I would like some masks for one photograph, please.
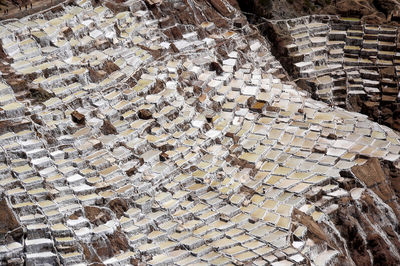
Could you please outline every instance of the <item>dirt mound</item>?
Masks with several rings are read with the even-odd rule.
[[[121,217],[128,209],[129,208],[127,202],[124,200],[120,198],[116,198],[112,200],[108,203],[109,208],[116,214],[117,218],[121,218]]]
[[[138,111],[138,117],[141,119],[147,120],[152,118],[152,114],[149,110],[145,109],[142,109]]]
[[[88,263],[89,263],[92,265],[103,265],[101,262],[100,258],[98,256],[87,244],[83,243],[81,243],[81,244],[83,251],[84,256]]]
[[[106,236],[95,236],[92,240],[92,245],[98,256],[103,260],[110,258],[128,250],[129,246],[128,241],[124,235],[124,234],[119,231],[115,231],[114,233]],[[88,255],[95,259],[97,258],[93,254],[89,252]]]
[[[108,74],[110,74],[120,69],[115,63],[110,61],[106,61],[103,66],[103,70]]]
[[[108,236],[108,240],[110,241],[113,253],[115,254],[119,254],[128,250],[129,248],[128,240],[127,239],[123,233],[119,231],[115,231],[114,234],[112,234]]]
[[[40,87],[36,88],[31,88],[29,89],[30,95],[30,97],[35,100],[41,102],[43,102],[49,99],[54,96],[51,93]]]
[[[116,129],[111,123],[109,120],[104,120],[104,122],[101,128],[100,127],[101,132],[105,135],[117,134],[118,133]]]
[[[103,70],[98,70],[98,71],[93,69],[89,67],[89,75],[90,79],[94,82],[99,82],[103,80],[107,75],[107,73]]]
[[[86,217],[92,224],[97,225],[97,226],[105,223],[111,220],[111,214],[105,209],[96,207],[88,206],[84,208]]]

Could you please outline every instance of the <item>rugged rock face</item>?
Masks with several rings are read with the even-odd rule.
[[[372,190],[378,197],[391,207],[398,218],[400,218],[399,198],[400,194],[397,194],[395,190],[392,186],[392,179],[396,179],[400,176],[393,178],[387,175],[384,171],[379,160],[375,158],[373,158],[367,161],[364,165],[358,166],[354,166],[351,170],[356,177],[368,188]]]
[[[325,209],[331,209],[328,220],[317,222],[303,212],[296,209],[293,213],[293,218],[308,228],[307,236],[317,245],[326,246],[328,251],[337,251],[340,255],[330,262],[336,265],[398,265],[400,261],[399,195],[391,184],[392,177],[387,174],[390,170],[390,163],[381,161],[375,158],[371,158],[363,165],[353,167],[350,173],[345,174],[346,178],[339,183],[348,193],[335,202],[325,203]],[[324,192],[316,197],[310,198],[316,205],[324,206]],[[322,257],[310,257],[315,261],[321,261]]]
[[[294,18],[307,15],[320,14],[325,14],[345,16],[356,17],[361,17],[366,23],[375,24],[387,23],[391,21],[391,16],[392,12],[399,9],[400,2],[397,0],[302,0],[298,1],[294,0],[285,0],[281,1],[275,0],[253,0],[247,1],[241,0],[237,0],[240,7],[243,11],[247,12],[270,19],[283,19]]]

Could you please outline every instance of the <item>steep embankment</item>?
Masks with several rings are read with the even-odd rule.
[[[399,220],[399,204],[397,183],[400,177],[398,168],[390,163],[381,161],[371,157],[365,165],[353,167],[350,172],[342,173],[343,177],[339,184],[343,189],[343,196],[337,201],[330,201],[328,196],[322,191],[309,193],[309,200],[314,204],[329,211],[329,219],[321,222],[315,222],[312,217],[303,212],[296,210],[292,213],[293,219],[308,227],[308,237],[318,246],[327,246],[327,251],[310,258],[314,261],[327,261],[323,257],[339,251],[339,256],[330,262],[335,265],[399,265],[400,261]]]
[[[378,24],[390,22],[390,16],[392,11],[398,9],[400,2],[397,0],[298,0],[249,0],[251,1],[238,0],[241,9],[246,12],[272,19],[285,19],[314,14],[326,14],[348,16],[362,17],[365,22]]]
[[[338,181],[337,185],[343,189],[343,196],[338,200],[333,200],[323,191],[311,191],[308,198],[310,203],[323,209],[330,215],[328,220],[317,222],[309,215],[303,211],[295,210],[292,216],[294,220],[306,226],[308,230],[307,237],[315,243],[316,251],[310,253],[310,260],[317,262],[328,262],[334,265],[400,265],[400,229],[399,225],[400,215],[399,210],[400,176],[399,167],[392,163],[381,161],[372,157],[365,165],[352,167],[351,171],[342,173],[343,179]],[[400,2],[395,0],[383,1],[359,1],[355,0],[327,1],[269,1],[265,0],[243,1],[238,0],[242,11],[251,13],[257,16],[247,15],[250,20],[261,16],[271,19],[284,19],[313,14],[326,14],[361,17],[365,23],[384,24],[396,24],[390,21],[390,15]],[[262,34],[268,38],[273,44],[271,48],[274,55],[278,57],[283,66],[290,72],[292,63],[284,48],[291,40],[287,32],[272,24],[264,24],[259,27]],[[321,253],[316,250],[321,249],[326,248],[325,252]],[[300,86],[305,85],[304,81]]]

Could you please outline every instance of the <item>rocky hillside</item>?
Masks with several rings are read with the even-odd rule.
[[[0,265],[226,265],[230,263],[237,265],[400,265],[400,217],[399,213],[400,137],[391,129],[368,120],[367,116],[337,108],[311,98],[291,82],[279,62],[271,53],[272,48],[257,28],[249,24],[239,10],[236,0],[134,0],[121,3],[80,0],[60,5],[31,17],[6,22],[0,28],[1,53],[3,60],[0,66],[0,211],[0,255]]]
[[[400,18],[400,1],[396,0],[383,1],[377,0],[364,1],[356,0],[339,0],[335,1],[327,0],[278,1],[268,0],[242,1],[238,0],[238,4],[251,22],[258,26],[261,33],[272,43],[271,48],[272,53],[277,57],[290,76],[300,87],[309,91],[315,98],[352,111],[360,112],[367,115],[373,120],[399,131],[400,127],[399,104],[400,98],[397,84],[398,51],[398,30]],[[370,92],[370,87],[365,76],[357,74],[359,70],[365,68],[372,71],[376,74],[372,79],[375,87],[373,96]],[[315,22],[325,24],[327,31],[309,32],[306,24]],[[326,81],[333,79],[332,90],[328,89]],[[307,70],[308,65],[316,63],[315,71]],[[380,28],[375,33],[367,28],[372,26]],[[384,41],[390,41],[390,47],[381,46]],[[299,67],[304,69],[305,73],[298,75]],[[391,39],[381,39],[384,34],[389,35]],[[335,35],[338,30],[342,32],[341,38]],[[391,32],[384,32],[385,27],[391,28]],[[325,85],[321,85],[321,81],[325,79]],[[356,93],[354,88],[360,88]],[[336,15],[330,17],[325,15]]]
[[[389,22],[391,21],[391,11],[399,10],[400,0],[237,0],[242,11],[265,17],[271,19],[285,19],[314,14],[325,14],[362,17],[365,22],[374,24],[375,23],[379,24]]]

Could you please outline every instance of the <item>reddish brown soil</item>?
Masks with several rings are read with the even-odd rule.
[[[116,71],[120,69],[115,63],[110,61],[106,61],[103,66],[103,70],[108,74],[112,74],[111,73]]]
[[[326,244],[328,248],[337,250],[341,254],[335,264],[338,265],[345,265],[351,261],[360,266],[371,265],[400,265],[400,244],[399,229],[398,200],[395,191],[391,185],[391,180],[398,170],[392,163],[380,161],[375,158],[371,158],[363,165],[353,167],[341,187],[350,191],[352,189],[356,187],[369,187],[363,191],[359,199],[355,200],[350,196],[341,198],[334,203],[339,204],[337,209],[329,214],[330,220],[334,225],[337,230],[332,230],[331,225],[324,223],[317,223],[309,216],[297,210],[293,212],[292,220],[306,226],[308,231],[306,236],[311,239],[316,243],[322,246]],[[316,203],[321,199],[323,195],[316,195],[307,198]],[[389,213],[394,213],[397,217]],[[355,175],[351,178],[351,174]],[[336,233],[338,231],[340,235]]]
[[[390,23],[390,15],[392,11],[396,10],[396,6],[400,4],[400,1],[396,0],[333,0],[329,1],[321,0],[249,0],[237,0],[243,11],[255,14],[264,17],[272,19],[285,19],[298,17],[307,15],[320,14],[327,14],[344,16],[349,17],[358,17],[367,23],[372,24]],[[231,2],[236,0],[231,0]]]
[[[129,248],[128,240],[127,239],[123,233],[119,231],[115,231],[114,234],[108,235],[108,239],[110,242],[114,255],[119,254],[128,250]]]
[[[395,184],[397,184],[399,176],[393,178],[385,173],[384,169],[388,169],[388,165],[380,162],[377,158],[370,158],[364,165],[358,166],[354,166],[351,170],[355,176],[365,184],[369,188],[373,191],[386,203],[391,206],[397,217],[400,221],[399,198],[395,192],[396,186],[394,189],[392,186],[392,180],[395,180]]]
[[[99,82],[103,80],[107,75],[107,73],[103,70],[95,70],[90,67],[89,68],[89,75],[90,79],[94,82]]]
[[[105,223],[110,220],[111,220],[111,216],[109,212],[105,209],[100,208],[96,207],[88,206],[84,208],[86,218],[93,224],[97,225],[97,226]]]
[[[20,241],[22,236],[23,236],[23,231],[19,223],[15,217],[12,211],[9,207],[5,199],[3,198],[0,202],[0,242],[7,243],[14,241]]]
[[[77,111],[76,110],[71,113],[71,117],[74,122],[78,124],[83,125],[85,124],[85,116]]]
[[[102,237],[98,237],[100,238],[94,239],[92,237],[91,243],[98,256],[102,259],[100,260],[104,260],[113,256],[113,249],[109,247],[111,247],[111,245],[107,238]]]
[[[100,258],[92,251],[91,250],[85,243],[81,243],[81,244],[83,251],[84,256],[86,260],[86,261],[92,265],[97,265],[95,266],[103,265],[101,262]]]
[[[96,239],[92,239],[92,245],[94,249],[95,249],[98,256],[104,260],[105,259],[112,257],[128,250],[129,246],[128,241],[124,235],[124,234],[119,231],[115,231],[112,235],[107,235],[107,237],[100,237]]]
[[[109,120],[104,120],[104,122],[101,128],[100,127],[101,132],[105,135],[116,134],[118,133],[116,129],[111,123]]]
[[[222,15],[226,17],[232,17],[233,15],[233,13],[229,11],[227,7],[225,5],[221,0],[208,0],[215,9]]]
[[[108,203],[108,207],[116,214],[117,218],[121,218],[122,215],[123,217],[124,211],[125,213],[128,209],[129,208],[127,202],[124,200],[120,198],[117,198],[112,200]]]

